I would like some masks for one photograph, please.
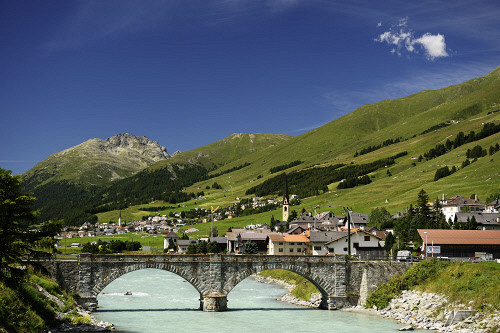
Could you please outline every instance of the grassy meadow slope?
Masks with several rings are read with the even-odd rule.
[[[402,151],[408,151],[409,155],[398,160],[397,165],[390,168],[395,179],[389,181],[382,172],[375,173],[375,182],[367,186],[341,191],[342,195],[351,192],[365,191],[371,187],[376,187],[379,179],[381,184],[395,188],[388,193],[393,197],[399,194],[397,188],[402,187],[401,192],[407,193],[406,185],[396,186],[406,175],[412,179],[413,187],[417,188],[432,181],[437,164],[442,161],[459,166],[463,159],[452,158],[452,155],[462,154],[476,144],[488,145],[495,144],[498,140],[498,135],[462,147],[436,159],[420,164],[413,170],[411,157],[422,155],[437,144],[453,138],[461,131],[467,133],[471,130],[480,131],[483,122],[500,122],[499,113],[487,114],[500,108],[500,68],[484,77],[435,91],[426,91],[400,99],[387,101],[362,107],[345,116],[312,131],[291,139],[283,144],[234,162],[234,164],[248,162],[253,164],[251,168],[236,171],[214,179],[226,189],[230,188],[234,195],[241,196],[247,188],[274,176],[268,171],[271,167],[288,163],[295,160],[302,160],[304,163],[288,170],[298,170],[308,166],[342,163],[364,163],[390,156]],[[363,148],[381,143],[385,140],[400,137],[408,140],[353,158],[355,152]],[[487,194],[491,188],[487,185],[478,185],[471,179],[462,182],[457,186],[467,193],[471,191]],[[419,134],[434,125],[451,120],[461,121],[423,135]],[[484,166],[479,172],[493,176],[495,162]],[[470,115],[463,111],[475,105],[479,105]],[[205,187],[204,182],[194,185],[194,187]],[[498,184],[494,176],[491,183]],[[462,171],[451,177],[457,178]]]
[[[187,163],[194,164],[198,164],[210,170],[215,169],[220,169],[215,172],[220,172],[228,169],[225,165],[238,166],[238,161],[248,159],[250,155],[261,152],[284,143],[291,139],[291,136],[280,134],[271,134],[259,133],[255,134],[235,133],[225,138],[208,145],[183,152],[168,160],[158,162],[149,168],[149,170],[154,170],[165,167],[172,164],[183,164]]]
[[[285,171],[290,172],[320,165],[329,165],[338,163],[357,164],[366,163],[407,151],[408,155],[397,159],[396,164],[370,173],[372,184],[341,190],[336,189],[338,183],[329,184],[329,191],[315,197],[307,198],[297,210],[304,208],[311,210],[314,205],[320,205],[322,210],[333,210],[338,213],[341,207],[348,205],[361,212],[367,212],[376,207],[385,207],[392,212],[402,210],[414,201],[420,189],[425,189],[432,199],[443,194],[450,196],[456,194],[469,196],[474,193],[484,200],[489,195],[500,190],[499,175],[499,154],[480,158],[476,162],[452,175],[437,181],[433,180],[436,169],[444,165],[460,167],[465,158],[466,151],[479,144],[486,149],[500,142],[500,133],[459,147],[437,158],[420,162],[413,160],[438,144],[444,144],[447,139],[452,140],[459,132],[480,131],[483,123],[500,123],[500,106],[500,67],[489,75],[435,91],[425,91],[399,99],[382,101],[372,105],[366,105],[332,122],[297,137],[289,138],[280,144],[274,144],[250,154],[230,154],[235,151],[229,148],[219,156],[213,148],[217,143],[184,153],[168,161],[157,163],[153,168],[176,161],[197,162],[206,165],[225,165],[219,170],[226,170],[247,163],[251,166],[200,182],[186,188],[189,193],[203,189],[209,198],[202,201],[185,202],[180,209],[187,209],[196,207],[227,206],[233,203],[236,197],[244,197],[247,189],[279,174],[270,174],[270,168],[299,160],[304,162]],[[355,152],[372,145],[377,145],[388,139],[400,138],[404,141],[355,157]],[[279,211],[260,214],[254,217],[256,223],[268,221],[271,215],[278,217]],[[442,122],[452,122],[448,126],[423,134],[421,133]],[[249,216],[231,220],[235,226],[249,221]],[[218,182],[224,188],[206,190],[214,181]],[[389,168],[391,176],[386,173]]]

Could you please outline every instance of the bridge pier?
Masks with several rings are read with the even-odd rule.
[[[213,295],[204,295],[202,299],[200,299],[200,309],[201,309],[206,312],[222,312],[227,310],[227,297],[228,296],[219,294],[215,295],[211,294]]]
[[[339,296],[331,295],[327,297],[327,304],[326,309],[331,310],[337,310],[350,305],[347,297],[345,296]],[[324,300],[322,300],[321,306],[323,306],[323,304]]]
[[[77,303],[81,306],[86,310],[91,312],[95,310],[96,309],[98,304],[97,297],[93,296],[87,297],[83,297],[81,296],[77,298]]]

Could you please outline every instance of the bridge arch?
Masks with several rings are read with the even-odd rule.
[[[78,283],[76,290],[80,296],[79,303],[90,309],[97,307],[97,296],[106,286],[117,278],[129,272],[142,269],[153,268],[171,272],[181,277],[192,285],[200,293],[200,307],[205,311],[225,311],[227,307],[227,295],[235,286],[252,274],[271,269],[282,269],[294,272],[302,276],[316,286],[322,295],[322,303],[320,307],[332,309],[338,307],[339,302],[345,302],[346,283],[345,278],[345,258],[330,256],[326,257],[245,255],[241,256],[215,254],[209,255],[103,255],[80,254],[78,264],[78,268],[75,272],[78,277]]]
[[[93,286],[92,287],[92,296],[97,297],[105,287],[118,278],[128,273],[139,270],[146,269],[156,269],[170,272],[182,278],[195,288],[200,295],[200,299],[203,294],[202,288],[203,288],[199,280],[191,275],[190,275],[188,271],[184,270],[177,266],[156,262],[152,263],[144,262],[131,263],[133,264],[123,265],[118,269],[114,269],[108,274],[97,275]]]
[[[327,282],[312,270],[293,264],[284,263],[279,265],[274,265],[271,267],[259,265],[255,265],[241,270],[230,278],[228,278],[226,283],[223,288],[225,294],[227,295],[241,282],[253,274],[259,273],[263,271],[274,269],[281,269],[295,273],[301,276],[314,285],[322,295],[322,303],[319,307],[326,307],[328,298],[334,291],[331,287],[331,282]]]

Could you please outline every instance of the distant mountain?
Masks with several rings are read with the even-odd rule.
[[[91,139],[81,144],[52,155],[32,168],[23,175],[23,187],[28,190],[33,190],[38,186],[51,182],[67,181],[84,187],[93,186],[104,186],[115,180],[126,178],[159,161],[170,158],[166,148],[144,136],[136,136],[126,133],[121,133],[104,140],[98,139]]]
[[[235,134],[209,145],[184,152],[175,152],[172,156],[168,155],[165,148],[145,137],[138,137],[125,133],[112,137],[106,140],[95,139],[89,140],[77,146],[50,156],[23,175],[23,185],[25,190],[32,191],[37,199],[36,208],[40,209],[41,220],[62,218],[70,222],[80,222],[85,218],[90,218],[92,214],[111,208],[120,209],[132,203],[139,203],[153,199],[184,201],[189,198],[187,194],[179,193],[182,189],[198,181],[210,178],[209,172],[224,172],[224,166],[241,158],[282,143],[291,138],[285,135],[261,134]]]
[[[70,150],[53,155],[58,158],[41,162],[24,175],[24,181],[34,189],[43,218],[65,218],[69,223],[79,221],[89,215],[161,199],[171,203],[189,200],[190,195],[218,183],[223,189],[211,189],[210,198],[204,205],[226,205],[229,198],[257,195],[277,195],[283,186],[282,171],[288,172],[290,189],[295,190],[322,206],[337,207],[348,205],[366,211],[382,206],[391,211],[403,209],[413,200],[420,189],[425,188],[431,198],[443,195],[471,195],[488,196],[499,188],[499,152],[468,161],[471,165],[465,164],[467,152],[478,145],[487,151],[500,142],[500,67],[487,75],[459,84],[432,91],[424,91],[405,97],[363,106],[346,115],[320,127],[296,137],[268,134],[235,134],[211,144],[188,151],[175,153],[171,158],[160,154],[153,155],[161,159],[153,164],[142,163],[140,172],[123,167],[118,172],[117,160],[129,161],[131,153],[124,153],[121,148],[104,149],[107,153],[82,154]],[[447,166],[457,171],[443,179],[433,181],[436,170]],[[135,146],[134,142],[109,138],[109,146]],[[448,141],[455,141],[461,134],[464,139],[457,145],[448,147]],[[107,163],[95,164],[103,154]],[[485,126],[495,129],[486,135]],[[437,155],[433,150],[441,150]],[[101,146],[95,143],[88,146]]]
[[[225,169],[225,166],[237,164],[240,159],[245,159],[254,154],[261,153],[273,147],[279,146],[285,143],[293,137],[282,134],[276,134],[258,133],[254,134],[244,133],[234,133],[234,134],[210,144],[184,152],[177,152],[167,161],[161,161],[151,166],[149,169],[153,170],[164,167],[170,164],[196,164],[208,169],[208,170]]]

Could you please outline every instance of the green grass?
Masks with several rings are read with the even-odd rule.
[[[48,277],[36,271],[32,267],[28,267],[26,276],[12,280],[8,278],[4,281],[0,279],[0,332],[14,332],[18,333],[47,332],[47,327],[55,325],[61,322],[55,316],[56,311],[67,314],[63,317],[68,321],[85,321],[76,313],[76,303],[74,298],[60,287],[57,283]],[[61,306],[45,296],[38,288],[41,287],[61,301]]]
[[[423,187],[433,200],[443,194],[469,196],[474,193],[483,199],[500,188],[498,161],[500,154],[484,157],[472,165],[434,183],[433,178],[436,169],[442,165],[460,166],[465,157],[465,151],[478,143],[485,148],[500,142],[500,133],[461,147],[433,160],[420,162],[410,159],[423,154],[438,143],[444,143],[447,138],[453,139],[460,130],[467,133],[471,130],[480,131],[483,122],[500,122],[500,113],[487,114],[500,108],[500,67],[486,76],[434,91],[424,91],[405,97],[363,106],[342,117],[297,137],[267,134],[235,134],[211,144],[182,153],[169,160],[159,162],[148,169],[153,170],[175,163],[196,163],[208,168],[218,167],[216,173],[247,163],[252,164],[242,169],[194,184],[185,189],[186,193],[204,190],[209,199],[183,203],[177,210],[195,208],[226,207],[234,203],[237,197],[243,198],[247,189],[277,175],[269,173],[271,168],[298,160],[304,162],[286,171],[293,171],[320,165],[329,165],[339,163],[367,163],[390,156],[403,151],[408,151],[408,156],[398,159],[396,165],[390,167],[391,177],[387,177],[386,168],[370,174],[373,182],[368,185],[338,191],[335,183],[329,185],[330,192],[306,199],[298,209],[306,208],[309,212],[314,205],[320,205],[322,211],[331,210],[338,214],[342,207],[347,205],[360,212],[368,212],[377,207],[384,207],[393,214],[402,210],[416,199],[416,195]],[[388,139],[394,139],[399,137],[406,140],[354,158],[354,153],[371,145],[379,144]],[[126,220],[137,220],[152,213],[139,210],[142,205],[122,210],[122,218]],[[100,222],[117,221],[118,211],[97,214]],[[434,125],[451,120],[461,121],[425,134],[420,134]],[[249,224],[269,219],[271,214],[256,216]],[[206,186],[211,186],[215,181],[224,188],[219,190],[206,190]],[[168,210],[159,213],[168,214]]]
[[[163,252],[163,235],[160,234],[156,235],[151,235],[143,233],[126,233],[121,235],[113,235],[94,237],[86,237],[70,238],[66,239],[66,244],[64,239],[60,240],[59,243],[62,246],[58,248],[59,252],[62,256],[69,254],[76,254],[81,253],[82,247],[71,247],[71,243],[76,243],[83,244],[101,239],[102,240],[111,240],[134,241],[139,241],[142,246],[150,246],[152,252]]]
[[[300,275],[290,271],[279,269],[273,269],[269,270],[266,270],[259,273],[261,276],[275,278],[286,282],[295,286],[291,293],[294,297],[307,301],[310,299],[312,294],[319,292],[317,288],[308,280]]]
[[[446,295],[450,301],[468,305],[472,301],[476,310],[500,309],[500,295],[498,292],[498,288],[500,281],[500,264],[496,263],[480,263],[452,262],[439,261],[434,259],[430,259],[416,264],[403,275],[394,277],[388,282],[380,286],[368,296],[365,306],[369,308],[375,305],[380,309],[388,306],[390,301],[404,290],[412,289],[429,292],[437,293]]]
[[[437,274],[432,278],[416,286],[417,290],[448,295],[450,301],[468,305],[470,301],[474,302],[474,307],[479,310],[485,309],[492,307],[497,310],[500,309],[500,295],[499,291],[500,281],[500,264],[491,262],[493,263],[456,263],[445,269]]]
[[[38,313],[33,310],[29,303],[23,303],[18,292],[4,284],[4,282],[0,281],[0,330],[4,329],[8,332],[28,333],[37,332],[46,332],[46,326],[44,321]]]

